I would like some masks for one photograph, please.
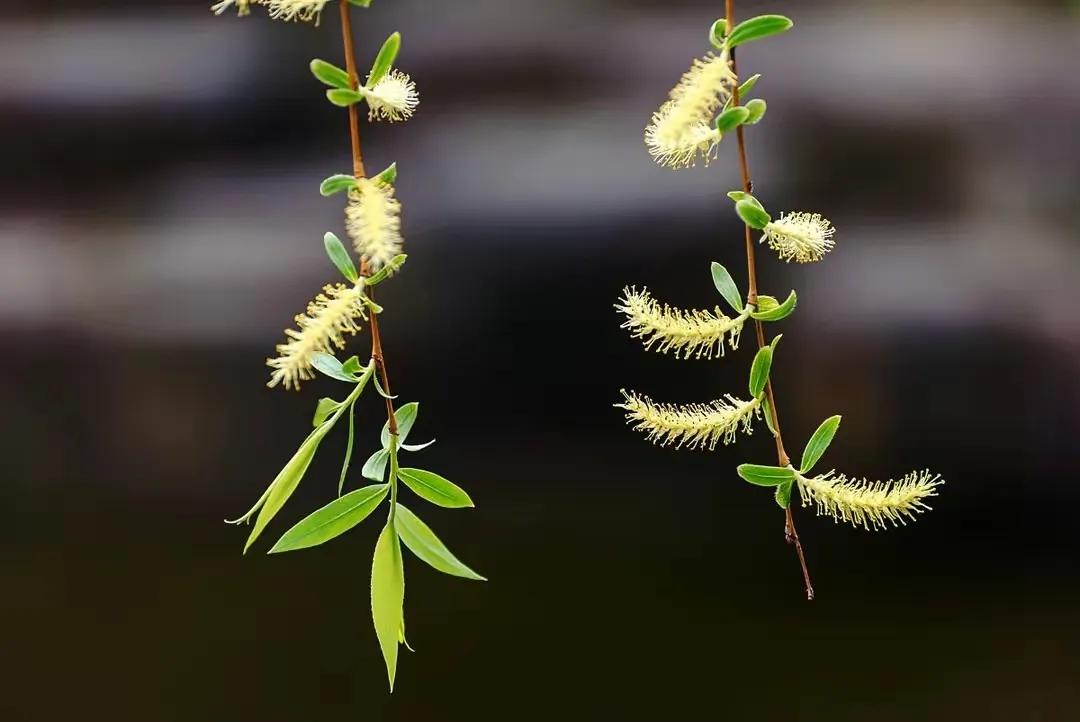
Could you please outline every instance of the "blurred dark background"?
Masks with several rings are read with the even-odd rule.
[[[929,466],[948,480],[932,513],[899,530],[869,533],[797,512],[819,599],[809,604],[772,495],[737,479],[736,463],[771,460],[766,430],[709,454],[651,447],[611,407],[623,385],[669,401],[703,400],[743,389],[753,339],[723,361],[681,361],[645,352],[622,332],[612,305],[624,284],[644,285],[677,306],[714,306],[708,263],[721,260],[745,283],[740,227],[723,193],[738,184],[734,146],[726,142],[714,166],[676,173],[653,166],[641,142],[646,120],[704,44],[723,3],[598,0],[380,0],[354,16],[362,67],[392,29],[404,32],[399,65],[417,80],[423,101],[413,122],[364,128],[365,158],[373,170],[397,160],[409,265],[380,295],[392,382],[402,401],[422,400],[415,436],[439,440],[414,461],[468,488],[478,508],[454,512],[413,504],[456,553],[492,580],[482,585],[442,576],[407,555],[406,619],[415,654],[404,653],[391,698],[371,624],[367,589],[375,519],[323,548],[272,558],[261,553],[284,529],[334,495],[343,434],[336,433],[255,553],[240,556],[247,531],[221,524],[251,505],[307,432],[316,398],[341,391],[325,378],[294,394],[265,389],[264,359],[314,290],[335,276],[321,249],[324,230],[341,231],[341,201],[317,195],[321,178],[350,168],[345,113],[328,105],[305,66],[315,55],[341,63],[339,27],[333,4],[317,28],[210,14],[204,2],[5,2],[0,13],[0,289],[3,543],[0,547],[1,719],[148,721],[382,719],[1074,720],[1080,718],[1077,533],[1080,408],[1080,233],[1076,213],[1080,176],[1080,11],[1070,2],[738,2],[739,16],[779,11],[795,18],[796,31],[741,53],[743,73],[760,72],[770,114],[747,135],[758,194],[770,208],[820,210],[838,226],[837,248],[822,265],[793,268],[759,255],[764,292],[800,292],[774,370],[787,445],[797,453],[820,419],[839,412],[845,420],[824,464],[882,479]],[[353,484],[382,424],[374,395],[362,402]]]

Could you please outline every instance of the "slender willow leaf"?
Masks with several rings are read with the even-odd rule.
[[[367,286],[374,286],[390,277],[399,270],[405,263],[407,259],[407,254],[398,254],[388,263],[381,269],[367,279]]]
[[[447,574],[474,580],[487,581],[484,577],[476,573],[457,559],[446,547],[423,521],[399,502],[397,506],[394,521],[395,527],[402,542],[419,558],[437,570]]]
[[[401,551],[398,536],[388,522],[377,540],[373,559],[371,581],[371,601],[373,621],[386,666],[391,693],[394,684],[398,654],[399,636],[403,621],[404,578]]]
[[[740,101],[749,108],[749,103],[745,103],[747,97],[762,75],[756,74],[751,76],[738,87],[738,97]],[[723,106],[724,111],[730,107],[733,101],[735,96],[733,95],[728,97]]]
[[[714,261],[711,265],[711,273],[714,284],[717,290],[733,309],[740,313],[744,310],[744,306],[741,295],[735,282],[725,267]]]
[[[399,444],[405,441],[415,422],[418,414],[418,402],[411,402],[398,408],[395,413],[395,418],[397,423],[398,437]],[[389,447],[390,435],[389,422],[385,422],[381,434],[381,442],[384,447]]]
[[[349,406],[349,421],[347,445],[342,467],[339,478],[339,482],[338,493],[340,498],[342,493],[344,484],[351,461],[354,446],[355,430],[355,402]]]
[[[319,446],[332,424],[326,423],[321,426],[304,442],[296,453],[274,479],[244,548],[245,553],[295,490],[309,466]]]
[[[389,449],[383,448],[371,455],[365,463],[362,468],[361,474],[366,478],[376,481],[382,482],[385,477],[386,466],[389,460]]]
[[[794,476],[794,470],[789,468],[772,466],[749,464],[742,464],[737,467],[737,472],[741,478],[753,484],[763,486],[774,486],[792,480]]]
[[[363,487],[334,500],[297,523],[283,535],[268,553],[278,553],[303,549],[319,545],[339,536],[361,522],[376,509],[389,492],[389,485],[380,484]]]
[[[445,478],[432,472],[414,468],[402,468],[398,470],[398,477],[413,491],[422,498],[434,504],[447,508],[457,508],[474,507],[473,502],[465,491]]]
[[[761,15],[744,21],[736,26],[727,37],[726,43],[729,48],[734,48],[741,44],[785,32],[794,25],[789,18],[779,15]]]
[[[318,427],[333,413],[343,404],[331,398],[324,397],[319,400],[313,419],[313,426]]]
[[[371,88],[383,78],[390,69],[400,49],[401,38],[400,33],[394,31],[384,42],[374,62],[366,82],[366,87]]]
[[[777,503],[781,508],[786,509],[790,506],[791,494],[792,496],[793,481],[789,481],[777,485],[775,490],[774,497]]]
[[[346,89],[351,89],[351,85],[348,73],[344,70],[330,63],[320,59],[313,59],[309,66],[312,73],[319,81],[333,88]]]
[[[829,446],[836,433],[842,417],[838,415],[834,415],[821,423],[808,441],[801,458],[800,472],[805,474],[809,472],[820,459]]]
[[[329,377],[338,380],[351,383],[355,383],[359,380],[355,375],[345,372],[341,363],[337,358],[332,355],[324,353],[316,353],[312,355],[312,366],[317,370]]]
[[[754,202],[748,199],[744,199],[737,202],[735,206],[736,211],[745,224],[751,227],[759,230],[764,229],[767,224],[772,220],[769,214],[761,208],[760,204]]]
[[[758,296],[758,311],[751,314],[752,317],[758,320],[773,322],[781,320],[789,316],[795,309],[797,302],[797,295],[793,289],[787,298],[782,304],[778,303],[776,299],[770,296]]]
[[[773,435],[775,437],[778,433],[774,423],[772,406],[767,395],[763,399],[763,412],[766,424],[769,430]]]
[[[772,362],[772,354],[773,350],[771,346],[767,346],[760,349],[755,356],[750,373],[749,388],[751,395],[755,398],[759,396],[763,391],[767,383]]]
[[[390,164],[388,167],[375,176],[375,180],[387,185],[392,185],[396,182],[397,174],[396,162]]]
[[[354,283],[358,280],[359,276],[351,258],[339,238],[333,233],[327,232],[324,236],[324,245],[327,255],[338,270],[350,281]]]
[[[342,174],[335,174],[323,180],[320,185],[320,194],[326,197],[328,197],[340,192],[349,191],[358,186],[357,180],[354,176]]]

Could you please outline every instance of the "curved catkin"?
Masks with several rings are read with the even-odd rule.
[[[818,514],[828,514],[838,522],[843,521],[869,530],[886,528],[888,524],[895,526],[915,519],[915,515],[932,508],[925,503],[925,499],[936,495],[936,487],[944,483],[939,476],[926,470],[913,472],[898,480],[881,481],[855,480],[831,471],[819,477],[796,476],[803,507],[814,505]]]
[[[726,52],[718,56],[712,54],[696,60],[669,95],[669,99],[653,114],[645,131],[645,142],[656,163],[673,168],[685,168],[693,165],[700,152],[707,164],[721,136],[712,125],[713,116],[729,96],[736,79]]]
[[[359,179],[357,188],[351,191],[346,209],[346,230],[357,253],[367,262],[373,271],[379,270],[402,252],[403,239],[400,232],[401,224],[400,217],[401,205],[394,197],[394,187],[388,184],[367,178]]]
[[[641,339],[645,349],[665,353],[672,350],[675,356],[683,359],[722,356],[725,350],[725,341],[733,350],[738,348],[738,341],[747,316],[743,315],[735,318],[726,317],[717,306],[713,311],[701,310],[681,310],[658,302],[644,288],[639,292],[633,287],[627,287],[615,308],[626,316],[626,321],[620,326],[631,331],[632,337]]]
[[[799,263],[810,263],[820,261],[835,245],[833,238],[835,230],[829,221],[816,213],[790,212],[782,215],[778,220],[770,222],[765,226],[762,240],[767,241],[769,247],[778,253],[780,259],[789,262],[793,260]]]
[[[282,382],[286,389],[299,388],[301,381],[312,379],[312,357],[317,353],[332,353],[332,347],[345,348],[344,334],[354,334],[360,330],[358,321],[366,319],[363,285],[349,286],[337,284],[325,286],[323,290],[308,306],[305,313],[296,316],[295,321],[299,330],[289,329],[285,330],[286,342],[276,347],[278,356],[267,360],[267,366],[274,369],[267,387],[273,387]]]
[[[381,78],[372,88],[363,90],[369,109],[368,120],[385,120],[391,122],[405,121],[411,118],[419,103],[419,95],[409,75],[394,69]]]
[[[255,4],[266,6],[269,16],[273,19],[288,21],[318,22],[321,12],[329,0],[250,0]]]
[[[627,422],[636,430],[644,432],[649,440],[662,446],[674,444],[676,448],[704,449],[713,450],[719,443],[730,444],[733,440],[740,427],[745,434],[752,433],[752,422],[755,416],[760,416],[761,398],[744,401],[727,394],[723,399],[701,404],[680,405],[655,403],[649,397],[622,390],[624,402],[615,406],[625,410]]]

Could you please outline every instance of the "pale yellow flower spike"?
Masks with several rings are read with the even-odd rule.
[[[726,53],[717,56],[711,54],[702,59],[697,59],[670,94],[670,98],[653,115],[645,131],[645,142],[656,163],[673,168],[683,168],[693,166],[700,152],[707,164],[722,136],[712,125],[713,116],[729,96],[736,80]]]
[[[369,108],[369,120],[383,120],[394,122],[408,120],[413,114],[419,103],[419,97],[415,84],[408,75],[394,68],[388,72],[371,88],[362,89]]]
[[[869,530],[885,528],[890,523],[894,526],[915,519],[915,514],[932,509],[923,500],[936,495],[936,487],[944,482],[927,470],[908,474],[899,480],[885,482],[849,479],[843,474],[838,475],[831,471],[819,477],[807,477],[795,474],[803,506],[815,505],[817,513],[831,515],[838,522],[843,521]]]
[[[767,241],[770,248],[777,252],[781,260],[788,262],[809,263],[820,261],[835,245],[833,238],[835,230],[829,221],[816,213],[791,212],[783,214],[777,221],[772,221],[765,226],[761,241]]]
[[[333,345],[340,349],[345,347],[344,333],[354,334],[360,330],[358,320],[366,320],[363,284],[348,286],[337,284],[324,286],[323,291],[308,306],[305,314],[296,315],[295,321],[299,330],[289,329],[285,330],[286,342],[276,347],[278,357],[267,360],[267,365],[273,369],[268,387],[282,383],[286,389],[299,388],[300,381],[312,379],[312,357],[317,353],[331,353]]]
[[[214,13],[219,15],[235,5],[239,16],[247,16],[250,12],[250,4],[266,6],[270,17],[277,20],[288,21],[301,21],[308,22],[313,21],[317,24],[322,11],[329,0],[222,0],[210,7]]]
[[[677,449],[685,446],[691,449],[703,449],[714,450],[718,443],[730,444],[740,428],[747,434],[752,434],[751,424],[755,416],[760,416],[761,398],[743,401],[728,394],[725,398],[702,404],[676,405],[655,403],[648,397],[621,390],[626,402],[615,406],[626,410],[627,421],[635,430],[644,431],[649,440],[664,447],[674,443]]]
[[[358,179],[358,187],[349,193],[349,201],[346,207],[346,229],[357,253],[376,271],[380,269],[402,252],[403,240],[400,231],[401,204],[394,198],[394,188],[389,184],[370,179]]]
[[[681,310],[658,302],[644,288],[640,292],[632,287],[627,287],[615,308],[628,317],[621,327],[631,330],[633,337],[642,339],[645,350],[653,349],[663,354],[672,349],[676,357],[712,358],[714,354],[724,356],[725,342],[734,350],[738,348],[738,342],[744,323],[749,316],[749,309],[735,318],[726,317],[717,306],[713,311],[701,310]]]

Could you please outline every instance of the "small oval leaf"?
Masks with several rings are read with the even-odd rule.
[[[744,106],[748,112],[748,116],[743,124],[752,125],[757,124],[764,116],[767,109],[766,101],[762,99],[751,99]]]
[[[398,472],[399,478],[415,493],[422,498],[432,503],[445,508],[459,508],[474,507],[473,502],[465,491],[440,475],[425,470],[414,468],[400,468]]]
[[[794,478],[794,470],[789,468],[773,466],[750,464],[742,464],[737,467],[737,472],[741,478],[752,484],[763,486],[776,486],[782,483],[790,481]]]
[[[349,89],[341,89],[339,88],[326,91],[326,95],[329,101],[333,104],[340,107],[348,107],[357,103],[364,99],[364,95],[360,92]]]
[[[836,433],[842,417],[837,414],[823,421],[815,431],[807,443],[801,458],[800,473],[808,473],[820,459],[829,446]]]
[[[319,81],[333,88],[344,89],[351,89],[351,83],[347,72],[333,64],[320,59],[313,59],[309,66],[312,73]]]
[[[752,396],[756,399],[764,390],[769,377],[772,361],[772,354],[773,350],[771,346],[765,346],[758,350],[752,365],[749,382],[749,389]]]
[[[324,245],[327,255],[335,266],[347,280],[354,283],[358,280],[359,276],[353,262],[344,246],[338,237],[334,233],[327,232],[324,236]]]
[[[789,316],[795,309],[797,302],[797,294],[793,289],[787,298],[782,304],[778,304],[775,298],[764,296],[759,296],[758,312],[750,313],[752,317],[758,320],[773,322],[781,320]],[[771,302],[767,301],[763,302],[766,299],[771,299]]]
[[[739,216],[745,224],[758,230],[764,229],[767,224],[771,221],[771,217],[761,206],[758,202],[748,199],[744,199],[736,202],[735,209]]]
[[[323,180],[320,185],[320,194],[326,197],[332,196],[337,193],[352,190],[358,186],[357,180],[354,176],[343,174],[335,174]]]
[[[787,481],[776,486],[774,497],[777,503],[781,508],[786,509],[790,506],[790,501],[792,493],[793,481]]]
[[[394,520],[395,527],[402,542],[419,558],[437,570],[447,574],[474,580],[486,581],[486,578],[476,573],[457,559],[426,524],[402,504],[398,502]]]
[[[787,17],[779,15],[761,15],[739,23],[726,38],[726,47],[733,48],[744,43],[782,33],[788,30],[793,26],[793,22]]]
[[[286,532],[270,550],[271,554],[308,548],[319,545],[339,536],[361,522],[375,510],[387,495],[389,491],[389,485],[379,484],[368,486],[355,490],[336,499],[303,519]]]
[[[746,108],[741,106],[736,106],[725,110],[715,119],[715,127],[721,133],[727,133],[734,129],[746,121],[750,114]]]
[[[321,353],[314,353],[311,359],[314,368],[328,377],[345,382],[355,383],[359,380],[355,376],[345,372],[340,361],[331,354]]]
[[[374,552],[371,580],[371,603],[374,626],[386,666],[391,692],[394,684],[398,654],[399,636],[403,623],[404,577],[399,538],[389,522],[380,534]]]
[[[744,310],[744,304],[737,286],[730,274],[724,266],[714,261],[711,265],[711,272],[713,283],[717,290],[733,309],[740,313]]]

